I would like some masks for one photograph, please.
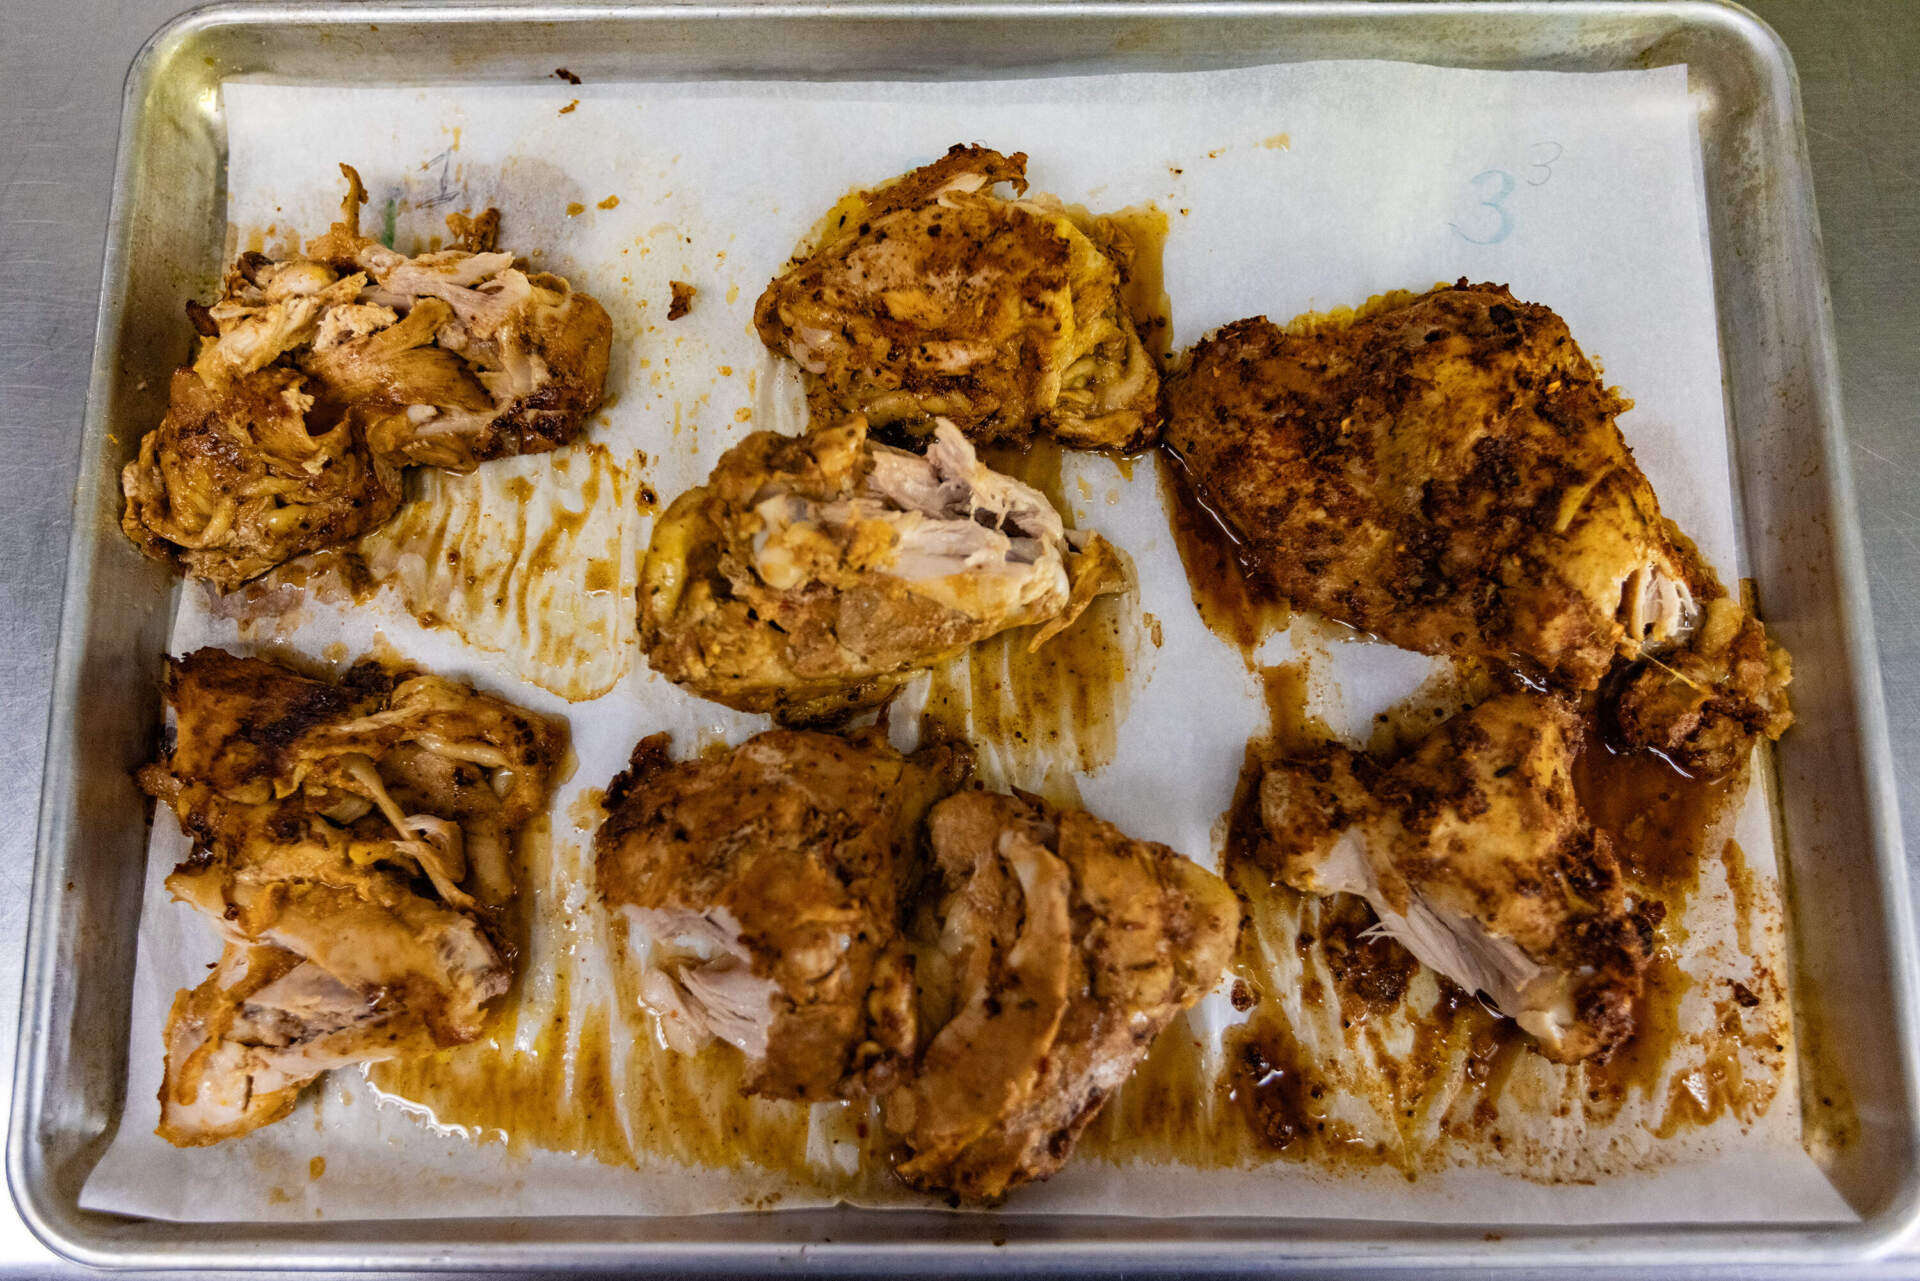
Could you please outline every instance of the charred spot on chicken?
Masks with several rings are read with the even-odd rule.
[[[1373,907],[1381,931],[1402,943],[1417,959],[1471,992],[1479,992],[1533,1036],[1542,1054],[1558,1063],[1604,1058],[1633,1033],[1648,951],[1607,835],[1592,824],[1577,800],[1570,770],[1586,730],[1575,708],[1559,695],[1518,692],[1497,695],[1443,722],[1401,759],[1388,765],[1336,743],[1279,759],[1266,769],[1258,795],[1266,839],[1258,854],[1272,874],[1305,894],[1359,894]]]
[[[601,401],[611,341],[611,323],[602,306],[558,276],[521,269],[512,253],[497,251],[498,211],[448,216],[457,247],[408,257],[359,232],[359,206],[367,199],[356,171],[341,165],[349,184],[341,221],[295,256],[277,261],[255,251],[240,255],[212,307],[188,306],[201,343],[193,363],[174,374],[167,413],[123,471],[124,530],[143,552],[226,591],[302,553],[342,544],[384,522],[402,501],[401,468],[418,463],[464,472],[490,459],[549,450],[571,442]]]
[[[1743,759],[1755,736],[1775,737],[1787,727],[1788,657],[1726,592],[1683,533],[1666,518],[1615,421],[1630,406],[1602,382],[1558,315],[1496,286],[1461,281],[1351,321],[1289,333],[1259,317],[1229,324],[1195,347],[1185,371],[1169,381],[1166,437],[1268,585],[1291,601],[1409,649],[1518,666],[1575,692],[1593,689],[1618,659],[1642,665],[1625,718],[1629,740],[1717,770]]]
[[[861,1096],[890,1086],[909,1064],[915,1041],[913,978],[900,927],[901,900],[920,823],[929,806],[960,783],[969,765],[965,754],[937,745],[904,757],[872,730],[847,737],[804,731],[769,731],[717,757],[672,763],[665,734],[641,740],[629,769],[608,787],[607,818],[595,838],[598,891],[610,908],[628,914],[643,975],[641,990],[670,1047],[691,1054],[717,1039],[736,1047],[750,1061],[749,1092],[808,1102]]]
[[[696,694],[744,711],[770,711],[787,724],[814,721],[884,700],[910,675],[1014,626],[1038,625],[1032,643],[1038,646],[1071,623],[1098,594],[1125,588],[1129,568],[1121,554],[1097,534],[1066,529],[1062,517],[1039,491],[983,465],[961,432],[942,422],[922,455],[871,441],[865,420],[856,418],[797,438],[758,432],[723,454],[707,483],[680,496],[656,522],[640,586],[640,641],[654,670]]]
[[[1045,433],[1073,446],[1133,450],[1152,443],[1159,430],[1159,377],[1119,291],[1133,251],[1125,233],[1110,222],[1069,211],[1051,196],[1006,199],[993,192],[1002,183],[1024,197],[1026,157],[957,144],[942,158],[880,187],[845,197],[823,221],[816,243],[768,286],[756,305],[755,322],[765,344],[800,364],[815,416],[829,421],[853,414],[922,433],[944,418],[974,441],[1018,440]]]
[[[1020,1184],[1049,1177],[1065,1164],[1078,1137],[1172,1021],[1219,982],[1241,927],[1238,901],[1223,881],[1164,846],[1132,839],[1085,811],[1055,809],[1029,798],[969,790],[938,803],[928,818],[928,838],[938,874],[937,932],[917,957],[923,1017],[931,1031],[913,1076],[883,1099],[883,1121],[904,1147],[895,1171],[909,1185],[974,1201],[995,1201]]]
[[[176,721],[170,750],[139,773],[141,787],[171,808],[194,849],[166,880],[170,893],[211,920],[227,945],[222,961],[200,987],[178,995],[167,1024],[159,1135],[180,1146],[204,1145],[243,1134],[286,1115],[306,1084],[331,1067],[413,1054],[472,1040],[481,1030],[487,1005],[508,990],[512,968],[495,937],[499,915],[515,894],[510,846],[520,826],[544,809],[565,736],[563,728],[487,695],[436,677],[360,664],[335,683],[312,679],[274,663],[204,649],[168,662],[165,695]]]

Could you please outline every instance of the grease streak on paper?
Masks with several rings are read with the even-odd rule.
[[[392,521],[362,538],[357,546],[368,583],[391,589],[410,613],[424,625],[448,627],[479,649],[513,657],[519,676],[575,703],[596,698],[611,690],[634,661],[636,629],[636,463],[616,461],[604,444],[588,439],[553,453],[493,462],[464,477],[420,467],[409,476],[409,500]]]

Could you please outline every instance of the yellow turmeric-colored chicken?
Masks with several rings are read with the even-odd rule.
[[[1096,534],[1066,529],[1061,516],[1039,491],[981,464],[967,440],[949,424],[938,425],[923,455],[870,441],[865,421],[857,418],[798,438],[757,432],[722,456],[707,483],[678,497],[655,526],[640,588],[640,642],[655,670],[698,695],[744,710],[772,712],[786,723],[802,723],[882,701],[910,675],[1008,628],[1037,623],[1036,646],[1072,622],[1098,594],[1124,588],[1128,570],[1120,553]]]
[[[564,729],[502,701],[439,678],[358,665],[337,684],[305,677],[273,663],[205,649],[169,661],[165,692],[176,721],[170,750],[139,773],[142,787],[171,808],[194,849],[166,880],[171,893],[215,923],[227,945],[221,964],[196,990],[180,993],[169,1018],[160,1135],[179,1145],[199,1145],[237,1136],[286,1115],[305,1084],[333,1065],[389,1058],[469,1041],[481,1032],[486,1006],[508,989],[512,970],[491,932],[515,891],[510,853],[515,831],[545,806]]]
[[[1687,539],[1663,514],[1614,421],[1628,405],[1603,384],[1557,314],[1514,298],[1504,287],[1460,282],[1353,321],[1290,334],[1260,317],[1231,323],[1195,347],[1185,372],[1169,382],[1166,437],[1261,577],[1291,602],[1424,653],[1475,657],[1582,691],[1595,687],[1617,658],[1645,663],[1626,725],[1630,743],[1659,747],[1685,767],[1710,774],[1739,761],[1755,736],[1777,737],[1787,726],[1788,657],[1726,592]]]
[[[1072,446],[1132,450],[1151,444],[1159,429],[1158,376],[1120,293],[1133,248],[1122,230],[1107,221],[1071,213],[1051,197],[1002,198],[993,189],[1003,183],[1024,195],[1026,157],[957,144],[943,158],[875,189],[853,193],[828,213],[816,244],[767,287],[755,308],[756,325],[765,344],[801,365],[816,418],[831,421],[859,413],[875,424],[924,432],[944,418],[974,441],[1023,440],[1044,433]]]
[[[498,213],[448,218],[460,247],[407,257],[359,233],[359,206],[367,199],[356,172],[342,164],[349,186],[341,221],[288,260],[243,253],[226,278],[222,298],[211,307],[188,306],[202,341],[195,361],[174,374],[168,412],[123,471],[124,530],[142,550],[226,591],[299,554],[341,544],[387,520],[402,499],[400,468],[419,463],[465,472],[488,459],[549,450],[571,441],[602,399],[612,328],[603,307],[558,276],[519,269],[512,254],[495,250]]]

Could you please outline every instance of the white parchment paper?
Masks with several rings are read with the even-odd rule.
[[[402,250],[436,233],[447,210],[498,206],[504,243],[602,299],[616,322],[611,404],[590,435],[669,501],[748,430],[802,426],[797,380],[752,334],[751,303],[817,216],[843,194],[932,159],[957,140],[1028,152],[1034,188],[1101,211],[1152,202],[1170,216],[1164,266],[1177,347],[1247,314],[1284,318],[1460,276],[1508,283],[1519,297],[1551,304],[1636,406],[1621,425],[1664,504],[1728,582],[1740,576],[1695,126],[1684,68],[1593,75],[1475,72],[1382,63],[1322,63],[1224,72],[941,84],[767,83],[393,89],[228,83],[230,226],[270,248],[323,231],[338,206],[337,160],[355,163],[373,195],[365,216],[376,230],[390,203]],[[774,1176],[652,1163],[633,1170],[448,1132],[376,1100],[356,1073],[337,1072],[285,1122],[211,1149],[178,1151],[155,1138],[163,1018],[176,988],[198,982],[218,949],[210,930],[160,884],[186,843],[167,816],[155,824],[139,943],[126,1108],[114,1141],[84,1190],[86,1207],[179,1220],[690,1212],[810,1201]],[[1729,1120],[1675,1139],[1660,1168],[1587,1184],[1551,1184],[1469,1167],[1407,1181],[1395,1171],[1334,1174],[1291,1162],[1245,1170],[1120,1167],[1084,1160],[1016,1199],[1017,1209],[1165,1215],[1239,1213],[1495,1223],[1852,1219],[1801,1147],[1791,1079],[1766,1117],[1745,1128]],[[1214,864],[1213,825],[1229,801],[1246,739],[1266,728],[1261,698],[1240,654],[1209,633],[1195,614],[1150,467],[1128,480],[1109,459],[1071,456],[1066,467],[1076,523],[1100,529],[1134,556],[1142,609],[1160,621],[1163,641],[1130,663],[1131,706],[1113,763],[1079,784],[1087,805],[1130,831]],[[644,732],[739,740],[765,722],[684,696],[631,656],[604,697],[571,705],[540,688],[529,656],[420,629],[395,600],[364,609],[307,606],[277,642],[311,654],[364,651],[378,639],[412,660],[570,718],[580,767],[555,797],[555,841],[587,839],[562,817],[585,787],[602,786]],[[1425,680],[1430,661],[1378,645],[1341,645],[1292,634],[1269,641],[1263,659],[1307,658],[1315,711],[1362,736],[1369,717]],[[172,648],[249,647],[270,635],[216,614],[192,587],[183,593]],[[1757,878],[1773,885],[1772,833],[1756,791],[1738,833]],[[698,286],[692,315],[666,322],[670,279]],[[532,888],[588,912],[588,887],[573,881]],[[616,537],[643,548],[647,519],[636,508]]]

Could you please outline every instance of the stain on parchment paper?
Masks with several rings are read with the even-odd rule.
[[[1254,655],[1268,636],[1286,630],[1292,618],[1287,602],[1273,595],[1260,579],[1244,545],[1235,538],[1202,497],[1182,462],[1170,452],[1162,451],[1155,455],[1163,505],[1188,581],[1194,608],[1209,630],[1240,651],[1250,671],[1255,665]]]
[[[1127,665],[1141,651],[1137,602],[1129,593],[1097,599],[1077,621],[1037,650],[1030,648],[1034,628],[1019,628],[983,642],[932,671],[921,715],[923,737],[936,727],[940,735],[967,738],[980,750],[981,777],[992,785],[1019,787],[1068,804],[1078,799],[1054,796],[1073,773],[1094,774],[1112,762],[1131,699]]]
[[[637,464],[616,462],[606,445],[587,440],[553,453],[492,462],[465,477],[421,468],[409,475],[410,500],[389,524],[362,538],[355,548],[371,583],[385,584],[420,623],[451,629],[478,648],[510,657],[519,676],[573,702],[591,699],[609,691],[630,668],[635,641],[636,543],[639,525]]]

